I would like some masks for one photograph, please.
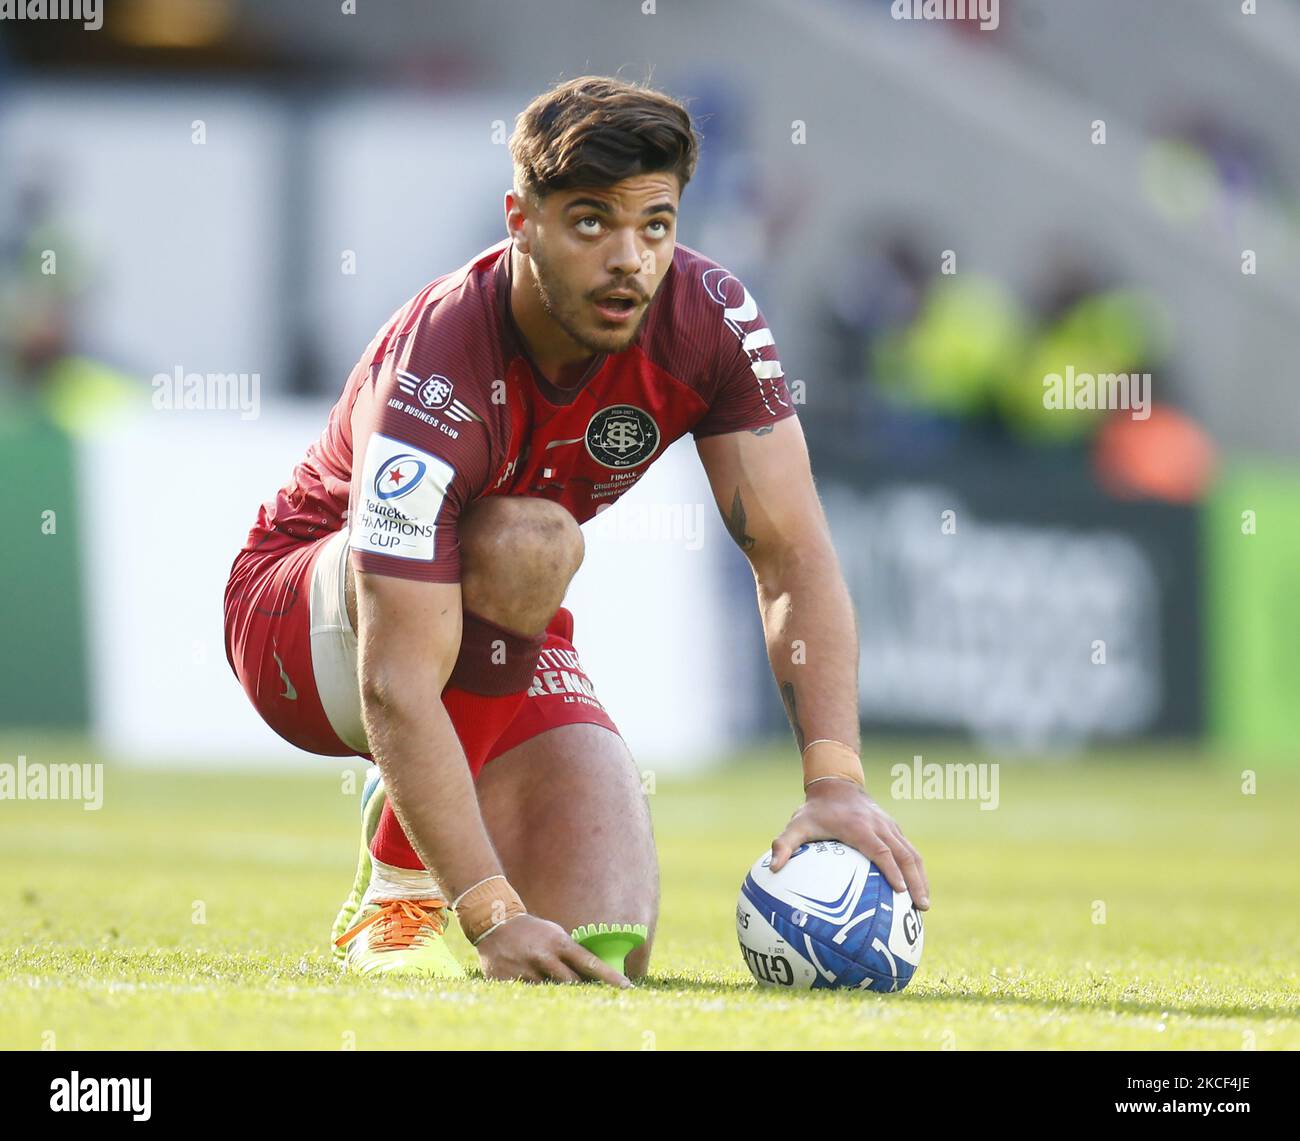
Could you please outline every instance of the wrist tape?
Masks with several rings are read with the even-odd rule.
[[[471,944],[476,945],[480,940],[510,919],[527,912],[520,898],[503,875],[494,875],[480,881],[462,893],[451,905],[464,934]]]
[[[830,778],[840,778],[850,780],[865,789],[865,776],[858,752],[846,744],[828,739],[817,739],[803,749],[802,758],[805,791],[814,781]]]

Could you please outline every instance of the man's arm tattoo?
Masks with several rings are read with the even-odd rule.
[[[729,517],[727,521],[727,528],[733,539],[742,550],[748,552],[754,547],[756,540],[745,532],[747,516],[740,493],[739,488],[735,491]]]
[[[798,717],[795,690],[793,682],[784,682],[781,686],[782,697],[786,708],[787,715],[793,729],[797,745],[802,753],[805,746],[805,736]]]

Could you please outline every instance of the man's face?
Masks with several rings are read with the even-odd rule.
[[[528,224],[530,258],[539,299],[548,314],[573,341],[591,353],[615,353],[631,345],[674,255],[677,210],[680,193],[677,177],[670,173],[636,175],[606,188],[554,191],[533,208]]]

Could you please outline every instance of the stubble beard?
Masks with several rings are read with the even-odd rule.
[[[634,328],[626,331],[612,330],[595,340],[580,324],[588,304],[586,298],[575,294],[552,274],[549,264],[534,252],[530,255],[532,263],[532,278],[540,303],[547,314],[565,333],[570,339],[592,354],[614,354],[626,348],[635,340],[649,308],[647,304],[643,309]]]

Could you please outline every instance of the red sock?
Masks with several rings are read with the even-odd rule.
[[[390,802],[386,799],[382,809],[379,823],[370,845],[370,851],[373,858],[387,865],[412,870],[424,869],[424,865],[412,847],[394,813]]]
[[[539,653],[547,638],[547,632],[528,638],[464,611],[461,651],[441,698],[464,751],[472,777],[476,780],[490,751],[522,706],[533,677]],[[374,858],[388,865],[415,870],[424,866],[411,845],[387,800],[369,850]]]

